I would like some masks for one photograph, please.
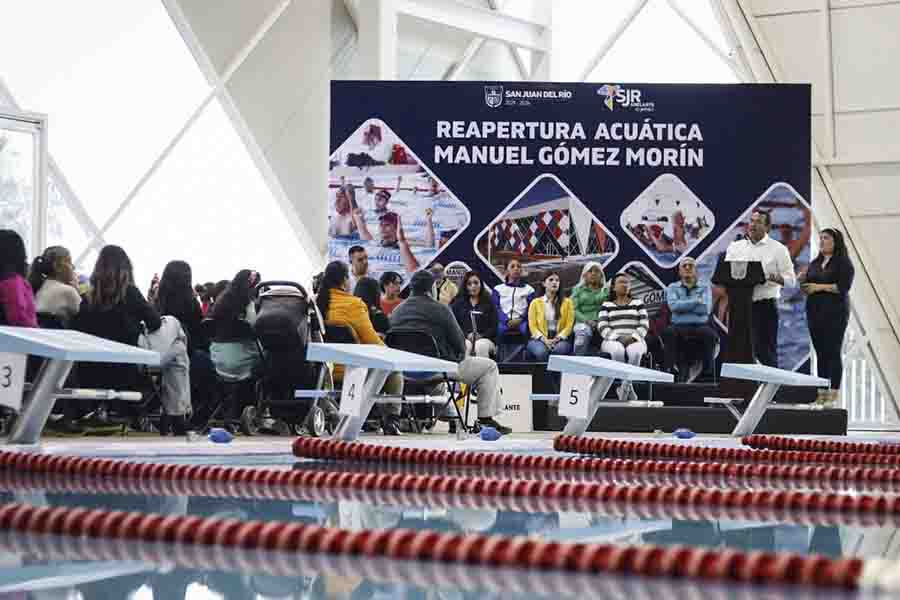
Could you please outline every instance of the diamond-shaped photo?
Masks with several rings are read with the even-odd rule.
[[[653,181],[622,213],[620,222],[622,228],[657,265],[663,268],[672,268],[715,228],[715,219],[712,211],[674,174],[663,174]]]
[[[553,174],[543,174],[538,177],[480,233],[475,242],[475,250],[483,262],[502,280],[508,262],[514,258],[520,261],[530,282],[542,280],[542,272],[553,270],[559,272],[562,287],[571,287],[578,283],[584,263],[593,261],[605,266],[618,254],[619,242],[606,226]]]
[[[407,281],[413,272],[428,265],[470,222],[470,212],[422,162],[404,142],[380,119],[368,119],[329,157],[329,260],[348,260],[348,249],[358,245],[367,251],[370,277],[378,278],[386,271],[396,271]]]

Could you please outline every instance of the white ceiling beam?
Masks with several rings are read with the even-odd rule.
[[[137,182],[90,242],[88,246],[77,259],[76,263],[80,262],[85,258],[92,248],[99,244],[99,239],[119,218],[150,179],[157,171],[178,144],[198,119],[209,104],[222,93],[228,81],[291,4],[292,0],[282,0],[263,22],[251,38],[242,48],[227,66],[220,78],[216,76],[215,85],[188,118],[184,124],[152,163],[148,169]]]
[[[474,37],[471,41],[461,55],[458,60],[453,63],[448,71],[444,76],[444,80],[453,81],[458,80],[463,72],[474,57],[484,44],[486,39],[482,37]]]
[[[735,74],[738,79],[742,81],[746,80],[748,74],[743,71],[744,67],[742,63],[735,57],[733,51],[727,51],[723,49],[710,38],[707,34],[695,21],[691,16],[684,11],[677,0],[668,0],[668,5],[697,36],[703,41],[705,45],[725,63]]]
[[[455,0],[396,0],[396,10],[400,13],[449,27],[469,32],[481,37],[510,44],[517,47],[540,51],[547,51],[547,45],[543,35],[548,25],[511,16],[497,11],[466,4]]]
[[[458,80],[465,69],[484,44],[486,40],[485,38],[476,36],[470,42],[457,61],[453,63],[443,77],[444,80]],[[521,55],[514,46],[510,44],[506,44],[512,58],[517,66],[521,79],[527,80],[529,76],[529,70]],[[486,0],[490,9],[496,11],[501,11],[505,0]]]
[[[754,17],[759,18],[769,18],[794,15],[813,14],[820,12],[819,0],[805,0],[798,2],[787,3],[782,0],[770,0],[764,2],[759,1],[754,4]],[[831,11],[845,11],[894,5],[900,4],[900,0],[832,0]]]
[[[836,157],[836,149],[835,130],[836,126],[834,104],[835,85],[834,80],[832,32],[831,19],[830,0],[820,0],[823,65],[825,86],[823,91],[825,116],[824,125],[825,139],[823,143],[826,157]]]
[[[644,8],[649,0],[636,0],[629,11],[616,28],[606,39],[601,45],[584,70],[580,79],[582,81],[587,81],[591,74],[620,38]]]
[[[359,31],[359,14],[357,5],[356,0],[344,0],[344,5],[350,17],[354,30],[355,34],[358,35]]]
[[[530,70],[524,59],[515,46],[507,43],[508,50],[513,60],[517,66],[521,79],[525,80],[529,79],[530,74]],[[488,0],[488,3],[491,9],[496,11],[500,11],[507,0]]]
[[[893,155],[863,156],[856,155],[827,157],[825,156],[814,158],[814,166],[857,166],[880,165],[887,165],[900,164],[900,155]]]

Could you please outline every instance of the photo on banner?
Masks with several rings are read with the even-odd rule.
[[[331,155],[329,163],[329,207],[328,250],[329,260],[348,260],[348,250],[358,244],[367,250],[370,276],[377,279],[385,271],[397,271],[408,282],[412,273],[429,265],[454,238],[470,224],[470,211],[418,158],[412,151],[385,123],[378,119],[368,119]]]
[[[698,279],[710,282],[720,257],[724,256],[729,244],[747,236],[751,212],[761,210],[770,213],[772,223],[769,236],[785,245],[793,261],[795,273],[799,276],[807,270],[810,262],[812,221],[810,206],[794,188],[786,183],[780,182],[772,185],[713,243],[698,257],[697,266]],[[777,351],[779,368],[797,370],[810,359],[810,345],[805,306],[807,300],[798,286],[782,289],[778,306],[779,322]],[[713,286],[713,321],[722,334],[721,338],[724,345],[728,328],[728,301],[725,289],[719,286]]]
[[[676,266],[680,258],[690,253],[715,227],[716,222],[714,214],[679,177],[669,172],[657,177],[622,213],[620,223],[622,228],[659,267],[667,269]]]
[[[538,177],[484,229],[476,239],[475,251],[484,263],[502,280],[507,262],[515,258],[521,262],[528,281],[533,284],[540,283],[544,272],[553,271],[559,274],[562,288],[570,288],[578,283],[584,264],[592,260],[606,266],[618,253],[619,242],[609,229],[584,205],[560,179],[551,174],[543,174]]]

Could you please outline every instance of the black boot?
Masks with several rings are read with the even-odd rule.
[[[159,432],[161,436],[165,436],[169,435],[171,428],[171,417],[164,412],[160,415],[159,426]]]
[[[398,416],[394,415],[386,415],[383,419],[382,424],[382,428],[384,435],[391,436],[398,436],[402,435],[400,427],[400,420]]]
[[[187,432],[187,419],[186,415],[180,415],[176,416],[171,416],[170,419],[171,428],[173,435],[178,436],[185,436]]]

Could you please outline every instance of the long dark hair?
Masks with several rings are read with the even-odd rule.
[[[331,290],[336,288],[341,289],[345,280],[349,277],[349,270],[346,264],[338,260],[328,263],[325,269],[316,298],[316,304],[323,319],[327,319]]]
[[[487,291],[483,281],[478,272],[469,270],[465,275],[462,280],[456,299],[460,301],[464,300],[468,301],[469,296],[468,287],[469,282],[473,277],[478,279],[480,284],[480,288],[478,301],[481,303],[490,301],[490,296]]]
[[[91,289],[88,295],[88,300],[91,305],[100,308],[108,308],[116,305],[124,301],[128,287],[134,285],[134,281],[132,264],[128,256],[120,246],[114,245],[107,245],[102,248],[99,254],[92,274],[90,278]]]
[[[563,292],[561,282],[561,278],[558,272],[554,271],[550,271],[545,273],[542,279],[542,283],[544,287],[544,292],[546,296],[546,280],[552,276],[556,276],[560,282],[560,286],[558,287],[553,300],[554,309],[557,320],[561,317],[560,313],[563,295]]]
[[[842,259],[847,258],[847,250],[843,234],[839,230],[832,228],[825,228],[820,232],[830,235],[834,241],[833,257]],[[820,252],[816,260],[822,261],[825,256]]]
[[[212,318],[224,322],[239,319],[245,315],[246,308],[254,297],[255,286],[259,281],[259,276],[257,272],[249,269],[239,270],[234,278],[217,298],[212,308]]]
[[[367,277],[363,277],[357,281],[353,294],[363,300],[367,308],[370,312],[374,310],[380,311],[380,286],[378,281],[373,278]]]
[[[154,303],[159,313],[179,317],[190,314],[196,302],[192,285],[192,270],[187,262],[176,260],[168,263],[165,267],[159,282],[158,289]]]
[[[60,264],[63,260],[71,258],[70,252],[64,246],[51,246],[46,249],[41,256],[37,257],[32,263],[28,279],[34,293],[36,294],[42,286],[46,279],[60,276]]]
[[[16,231],[9,229],[0,229],[0,279],[4,279],[12,275],[17,274],[25,278],[27,271],[27,258],[26,251],[23,239]]]

